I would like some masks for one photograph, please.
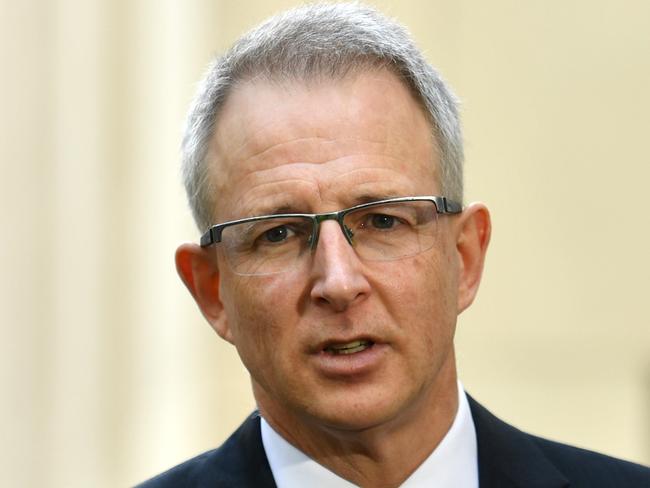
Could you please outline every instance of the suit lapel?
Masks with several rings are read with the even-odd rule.
[[[479,472],[479,487],[484,488],[561,488],[569,487],[569,482],[547,458],[534,441],[532,437],[505,423],[494,416],[467,394],[475,426],[477,437]]]

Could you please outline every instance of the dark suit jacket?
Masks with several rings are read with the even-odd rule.
[[[498,419],[468,396],[477,435],[480,488],[650,488],[650,469],[645,467],[592,452],[543,439],[524,433]],[[198,456],[140,485],[139,488],[198,488],[235,487],[272,488],[276,487],[261,440],[259,415],[254,412],[221,447]]]

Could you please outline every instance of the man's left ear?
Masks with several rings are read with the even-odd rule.
[[[491,225],[489,211],[483,203],[474,203],[465,207],[459,218],[457,230],[456,248],[459,259],[458,294],[458,313],[464,311],[473,301],[477,292],[482,274],[487,249],[491,233]]]

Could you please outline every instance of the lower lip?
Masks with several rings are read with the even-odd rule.
[[[353,379],[353,377],[365,375],[377,369],[380,365],[381,361],[387,350],[388,345],[376,343],[360,352],[349,354],[333,354],[323,351],[315,354],[312,357],[317,368],[324,376],[339,379]]]

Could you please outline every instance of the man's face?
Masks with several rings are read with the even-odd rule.
[[[294,269],[284,273],[261,276],[241,276],[234,273],[219,255],[219,299],[224,309],[212,323],[218,333],[234,344],[251,375],[258,404],[275,425],[298,421],[336,429],[355,430],[400,421],[431,407],[437,399],[455,392],[453,338],[458,306],[457,297],[459,265],[456,249],[455,217],[441,216],[438,222],[439,243],[422,254],[390,262],[365,262],[359,259],[334,220],[322,223],[317,249]],[[386,71],[373,71],[334,81],[322,81],[308,84],[253,81],[238,86],[230,96],[219,122],[210,149],[216,192],[215,222],[278,212],[322,213],[388,197],[440,194],[437,149],[422,109],[396,76]],[[361,340],[374,345],[353,354],[334,354],[327,349]]]

